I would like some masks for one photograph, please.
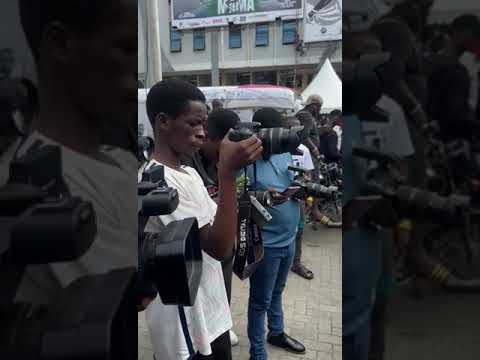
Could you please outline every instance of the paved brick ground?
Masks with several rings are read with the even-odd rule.
[[[304,263],[315,273],[315,278],[309,282],[292,273],[288,280],[284,296],[284,305],[286,332],[304,343],[307,349],[307,353],[303,355],[293,355],[272,347],[268,346],[269,360],[291,360],[298,359],[321,360],[341,360],[341,230],[325,230],[313,231],[307,227],[304,242]],[[234,324],[234,330],[238,336],[240,341],[239,345],[233,348],[233,356],[235,360],[249,360],[248,351],[249,344],[246,332],[247,318],[248,280],[243,282],[234,277],[232,300],[232,312]],[[148,331],[142,315],[139,315],[139,360],[153,360]]]

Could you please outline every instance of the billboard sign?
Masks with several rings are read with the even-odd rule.
[[[325,41],[340,40],[342,39],[342,0],[305,0],[304,34],[304,43]]]
[[[171,0],[172,26],[181,29],[200,28],[218,26],[224,26],[233,23],[237,24],[272,21],[278,18],[289,18],[291,19],[303,17],[303,0]]]

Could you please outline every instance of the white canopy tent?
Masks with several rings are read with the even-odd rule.
[[[310,84],[304,91],[302,95],[303,100],[305,103],[310,95],[320,95],[324,101],[322,109],[322,113],[328,113],[336,109],[342,110],[342,83],[332,66],[329,60],[327,59],[319,72]]]

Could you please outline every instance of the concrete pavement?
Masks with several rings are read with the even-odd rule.
[[[289,276],[284,296],[284,308],[286,333],[303,342],[307,349],[307,353],[303,355],[294,355],[268,345],[269,360],[290,360],[297,359],[320,360],[341,360],[341,245],[342,235],[341,230],[320,229],[314,232],[307,224],[303,247],[303,263],[314,272],[315,276],[313,280],[306,280],[293,273]],[[234,360],[249,360],[248,354],[249,344],[247,336],[247,309],[249,284],[248,280],[242,282],[235,275],[232,286],[232,314],[234,325],[234,330],[239,338],[240,344],[232,349]],[[149,334],[142,314],[138,316],[139,324],[139,345],[138,360],[153,360]]]

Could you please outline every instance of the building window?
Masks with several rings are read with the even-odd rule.
[[[290,88],[294,88],[295,82],[295,71],[293,70],[283,70],[279,72],[279,85],[282,86]]]
[[[203,86],[207,87],[208,86],[212,86],[212,78],[211,74],[201,74],[203,75],[198,75],[198,82],[199,86]]]
[[[284,45],[293,44],[295,43],[297,34],[297,24],[295,20],[291,21],[284,21],[283,24],[283,43]]]
[[[257,72],[253,73],[254,77],[254,84],[276,85],[277,85],[277,73],[274,71],[266,71],[264,72]]]
[[[268,46],[269,42],[269,25],[267,24],[257,24],[256,27],[256,39],[255,43],[257,47]]]
[[[170,35],[170,51],[173,52],[181,52],[182,50],[182,45],[181,32],[175,29],[171,28]]]
[[[241,26],[230,26],[229,31],[229,47],[230,49],[234,49],[241,48],[242,46],[242,41]]]
[[[237,79],[236,80],[236,84],[241,85],[246,85],[251,84],[251,73],[249,72],[245,72],[243,73],[237,73],[236,75]]]
[[[194,51],[201,51],[205,50],[205,30],[201,29],[203,30],[194,30],[193,33],[193,41]]]

